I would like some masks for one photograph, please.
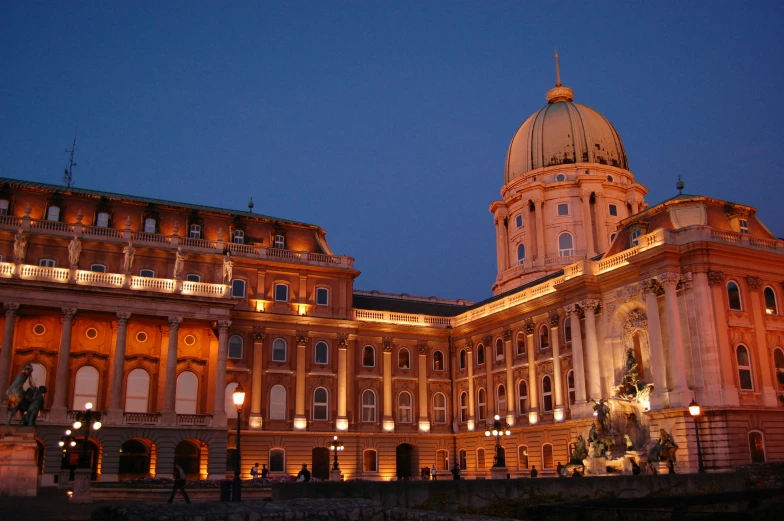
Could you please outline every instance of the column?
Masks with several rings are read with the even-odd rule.
[[[348,340],[345,338],[339,338],[337,341],[338,356],[337,409],[336,428],[340,431],[344,431],[348,430],[347,406],[347,354]]]
[[[716,328],[719,351],[719,363],[721,368],[722,392],[723,405],[732,406],[739,406],[739,395],[735,380],[736,356],[728,335],[728,328],[718,323]],[[725,273],[717,271],[709,271],[707,275],[708,283],[711,288],[713,308],[712,314],[722,320],[726,315],[726,298]]]
[[[384,394],[382,426],[384,431],[389,432],[394,432],[395,428],[395,422],[392,413],[392,352],[394,345],[390,338],[384,341],[383,346],[383,378]]]
[[[427,359],[428,347],[425,343],[417,345],[418,353],[418,376],[419,418],[418,425],[419,431],[424,433],[430,431],[430,423],[428,419],[429,406],[428,406],[427,375]]]
[[[559,315],[555,313],[549,316],[550,336],[551,347],[552,346],[554,390],[554,417],[555,421],[563,421],[564,417],[563,388],[563,381],[560,356],[559,333],[559,329],[560,319]]]
[[[591,258],[596,255],[596,252],[593,239],[593,230],[590,209],[590,192],[581,192],[580,196],[583,216],[583,235],[585,239],[585,245],[587,258]]]
[[[595,317],[595,313],[600,303],[598,299],[587,299],[580,302],[585,314],[586,338],[586,362],[588,377],[587,385],[588,399],[591,400],[599,401],[601,397],[601,389],[599,359],[598,347],[596,335]]]
[[[5,316],[4,332],[2,342],[2,349],[0,349],[0,389],[7,389],[9,384],[10,376],[9,374],[13,349],[13,344],[15,329],[16,317],[20,304],[8,302],[4,304]]]
[[[665,295],[665,308],[667,319],[667,326],[669,345],[669,356],[667,372],[671,376],[672,390],[670,394],[670,407],[686,406],[692,398],[692,394],[688,387],[685,359],[680,316],[676,292],[676,288],[682,277],[679,273],[666,273],[659,276],[658,278],[664,289]]]
[[[537,239],[536,252],[536,260],[538,265],[545,266],[546,252],[544,226],[543,207],[544,203],[539,200],[534,201],[535,206],[536,226],[536,235]]]
[[[512,329],[506,329],[503,333],[505,359],[506,365],[506,391],[507,403],[506,420],[507,424],[512,425],[515,423],[516,414],[514,413],[516,404],[515,400],[517,392],[514,386],[513,363],[512,343],[513,333]]]
[[[606,206],[604,196],[597,193],[595,197],[595,210],[597,234],[597,242],[596,247],[597,253],[606,252],[608,245],[608,241],[605,215],[607,214],[608,210]]]
[[[496,413],[498,415],[495,386],[492,373],[493,365],[495,358],[495,348],[494,348],[492,336],[486,336],[483,340],[485,347],[486,390],[486,394],[488,419],[492,419]]]
[[[755,328],[756,345],[756,349],[757,367],[761,368],[755,372],[761,375],[763,405],[775,408],[778,404],[778,398],[775,389],[771,371],[767,369],[774,366],[769,353],[765,329],[765,322],[763,308],[764,296],[761,290],[762,286],[761,278],[747,275],[746,280],[750,290],[751,310]],[[755,349],[750,352],[754,353]]]
[[[473,341],[468,339],[465,346],[466,352],[466,357],[468,376],[468,430],[473,431],[476,425],[475,406],[475,394],[473,374]]]
[[[504,217],[499,209],[496,213],[494,223],[496,228],[497,250],[497,266],[499,277],[508,267],[508,243],[507,230],[504,221]]]
[[[166,364],[165,371],[164,396],[164,407],[162,411],[161,422],[164,425],[176,425],[176,411],[175,407],[176,399],[176,383],[177,369],[178,347],[178,336],[179,328],[182,322],[182,317],[168,317],[169,333]]]
[[[305,430],[307,426],[307,417],[305,416],[306,390],[306,384],[305,379],[306,349],[309,338],[303,334],[299,334],[296,338],[296,344],[297,348],[296,355],[295,396],[295,407],[294,426],[295,430]]]
[[[127,328],[131,313],[119,312],[116,314],[117,322],[117,332],[112,371],[112,376],[110,402],[107,417],[111,423],[121,424],[123,418],[122,391],[124,378]]]
[[[67,394],[69,378],[69,371],[72,329],[73,320],[77,310],[73,308],[62,308],[62,314],[61,339],[57,365],[54,394],[50,416],[51,422],[63,422],[66,420],[67,408]]]
[[[583,352],[582,335],[580,319],[580,313],[582,310],[575,304],[571,304],[564,307],[571,321],[572,341],[572,351],[573,369],[575,389],[575,409],[579,409],[584,407],[586,403],[585,366]],[[572,416],[574,419],[574,410]]]
[[[642,282],[641,288],[644,293],[648,319],[648,331],[651,353],[651,365],[654,387],[651,396],[651,407],[655,409],[662,409],[668,402],[667,373],[663,345],[661,335],[661,329],[657,299],[657,294],[661,287],[656,279],[649,279]]]
[[[251,381],[251,410],[249,418],[249,429],[261,429],[263,424],[263,419],[261,415],[262,397],[262,367],[263,345],[265,334],[260,332],[253,332],[253,355]]]
[[[536,362],[536,357],[535,353],[537,348],[534,342],[534,337],[535,325],[532,319],[528,319],[525,323],[526,343],[528,358],[528,384],[529,424],[536,424],[538,421],[538,402],[539,384],[537,379]]]
[[[232,322],[225,320],[218,322],[219,336],[217,366],[215,372],[215,388],[213,418],[213,426],[218,427],[225,427],[227,424],[227,414],[225,410],[225,401],[226,371],[228,355],[228,330]]]

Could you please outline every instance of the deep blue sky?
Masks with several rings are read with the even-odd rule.
[[[6,2],[0,8],[0,176],[60,184],[77,118],[79,122],[75,186],[245,210],[250,195],[258,213],[322,225],[334,253],[352,255],[361,274],[355,288],[478,300],[488,297],[496,274],[494,227],[488,208],[503,184],[506,149],[517,127],[544,104],[544,93],[554,84],[553,47],[559,47],[563,83],[575,90],[575,100],[599,110],[616,126],[625,144],[634,175],[651,190],[647,200],[654,204],[674,195],[677,175],[683,175],[687,191],[756,206],[760,217],[777,236],[784,236],[781,179],[784,145],[784,57],[783,2],[325,2]]]

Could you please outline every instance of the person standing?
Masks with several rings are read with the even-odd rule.
[[[459,480],[460,478],[460,468],[456,462],[451,471],[454,480]]]
[[[261,481],[262,485],[266,485],[268,482],[268,478],[269,470],[265,464],[262,465],[261,474]]]
[[[179,465],[175,464],[173,470],[173,474],[174,482],[170,497],[169,498],[168,503],[172,503],[174,499],[177,490],[180,490],[184,498],[186,503],[190,503],[189,497],[185,489],[186,480],[186,476],[183,468]]]
[[[533,465],[531,471],[530,476],[531,478],[535,478],[538,476],[538,472],[535,467],[535,465]]]
[[[255,463],[255,465],[251,468],[250,473],[252,478],[252,482],[254,483],[258,482],[259,474],[259,463]]]
[[[437,470],[435,464],[433,464],[430,470],[430,472],[431,480],[435,481],[437,478]]]

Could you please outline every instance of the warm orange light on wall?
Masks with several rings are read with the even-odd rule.
[[[264,312],[265,310],[266,305],[266,301],[262,300],[256,300],[255,303],[255,308],[257,312]]]

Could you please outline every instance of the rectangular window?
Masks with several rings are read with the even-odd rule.
[[[0,199],[0,215],[8,215],[9,211],[9,201],[4,199]]]
[[[517,228],[521,228],[523,225],[523,218],[522,214],[518,215],[517,215],[515,219],[516,226]]]
[[[318,305],[325,306],[329,304],[329,290],[326,288],[316,288],[316,304]]]
[[[568,203],[561,203],[557,205],[557,215],[560,216],[568,216],[569,214],[569,207]]]
[[[269,468],[270,472],[284,472],[285,468],[285,451],[282,449],[271,449],[269,453]]]
[[[191,224],[190,226],[189,237],[192,238],[197,239],[201,238],[201,236],[202,228],[200,224]]]
[[[191,282],[200,282],[202,277],[198,274],[189,273],[191,274],[187,274],[185,280]]]
[[[477,470],[485,470],[485,453],[484,449],[478,449],[477,452]]]
[[[748,234],[749,230],[748,223],[746,219],[739,219],[739,225],[740,233],[744,234]]]
[[[141,269],[138,276],[142,277],[151,278],[155,278],[155,271],[151,269]]]
[[[245,294],[246,282],[241,279],[232,279],[232,291],[231,295],[235,298],[244,298]]]
[[[288,294],[288,289],[289,291],[288,285],[284,284],[275,284],[274,291],[274,297],[275,301],[282,302],[288,302],[289,299]]]
[[[278,234],[274,236],[274,239],[273,248],[280,249],[285,249],[285,237],[282,235]]]
[[[632,232],[631,239],[631,244],[633,247],[639,245],[639,241],[638,238],[640,237],[641,233],[640,231],[636,230]]]
[[[233,243],[238,244],[244,244],[245,231],[241,230],[234,230],[233,233]]]
[[[90,271],[95,272],[101,273],[105,273],[106,271],[106,267],[105,265],[97,264],[92,264],[90,267]]]
[[[42,267],[55,267],[57,262],[53,259],[40,259],[38,265]]]
[[[436,454],[436,469],[440,471],[445,471],[449,470],[448,451],[444,450],[438,450]]]
[[[46,220],[49,221],[59,221],[60,215],[60,208],[57,206],[49,206],[47,210]]]
[[[377,451],[373,450],[365,450],[363,454],[363,472],[378,472],[377,461]]]
[[[109,214],[105,212],[100,212],[97,214],[96,221],[96,226],[99,227],[108,227],[109,225]]]
[[[147,233],[155,233],[156,231],[156,227],[157,223],[155,219],[153,218],[145,218],[144,223],[144,232]]]
[[[609,207],[609,215],[612,216],[617,216],[618,214],[617,206],[614,204],[610,204]]]

